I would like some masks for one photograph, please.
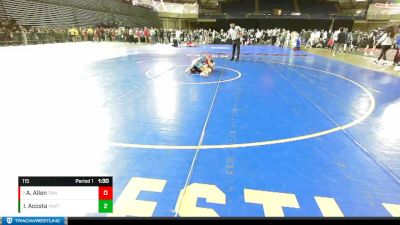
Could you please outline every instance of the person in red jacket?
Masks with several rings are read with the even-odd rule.
[[[145,43],[149,43],[150,30],[146,27],[145,27],[143,32],[145,39]]]

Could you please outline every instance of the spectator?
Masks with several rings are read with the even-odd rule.
[[[388,27],[382,37],[378,40],[377,45],[381,44],[382,48],[381,53],[377,60],[374,60],[374,61],[377,65],[382,58],[383,58],[382,66],[383,65],[387,65],[386,58],[386,53],[390,48],[393,44],[393,39],[395,35],[394,28],[395,27]]]
[[[400,66],[400,39],[400,26],[397,31],[396,42],[395,41],[397,51],[396,52],[394,59],[394,61],[393,65],[398,66]]]
[[[22,44],[25,45],[29,44],[28,43],[27,39],[26,30],[24,27],[20,26],[19,25],[22,40]]]
[[[346,34],[344,33],[344,29],[342,28],[340,28],[338,33],[337,35],[337,39],[334,49],[333,56],[336,56],[336,54],[338,51],[339,49],[339,53],[342,54],[344,50],[342,49],[344,49],[344,45],[346,41]]]

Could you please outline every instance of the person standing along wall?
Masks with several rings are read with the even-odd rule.
[[[338,33],[337,34],[337,40],[335,40],[334,48],[333,53],[332,55],[335,56],[339,49],[339,53],[342,54],[344,50],[344,45],[346,41],[346,36],[343,28],[340,28]]]
[[[395,40],[396,48],[397,49],[393,62],[394,60],[393,65],[400,67],[398,66],[400,66],[400,39],[400,26],[397,31],[396,42]]]
[[[27,32],[25,28],[21,26],[19,26],[21,34],[22,42],[23,45],[27,45],[28,44],[26,32]]]
[[[382,37],[378,40],[377,45],[381,44],[381,53],[377,60],[374,60],[374,63],[378,64],[381,59],[383,58],[382,66],[383,65],[387,65],[386,58],[386,54],[387,50],[389,50],[393,44],[394,41],[393,40],[395,35],[394,28],[395,27],[388,27]]]

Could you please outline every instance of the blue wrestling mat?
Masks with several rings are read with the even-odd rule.
[[[268,216],[309,216],[313,217],[330,216],[340,217],[369,216],[374,217],[399,216],[400,198],[400,141],[397,128],[400,105],[400,79],[304,52],[297,52],[269,46],[242,46],[241,61],[229,61],[231,49],[229,45],[171,49],[165,52],[150,50],[94,64],[96,72],[102,74],[96,77],[109,99],[103,106],[112,119],[111,150],[107,171],[114,176],[116,201],[114,207],[114,215],[145,216]],[[185,74],[184,71],[194,57],[207,53],[214,54],[217,68],[208,78]]]
[[[1,169],[9,171],[6,179],[15,181],[17,176],[73,176],[113,176],[114,199],[112,216],[167,217],[183,216],[260,217],[400,217],[400,78],[333,60],[306,52],[268,46],[241,46],[240,62],[230,61],[231,45],[211,45],[192,48],[157,45],[130,48],[125,53],[92,62],[65,61],[70,68],[54,69],[39,66],[34,74],[36,64],[7,72],[10,82],[1,89],[11,100],[3,100],[5,116],[8,109],[13,109],[2,123],[7,129],[8,138],[3,139],[9,153]],[[186,74],[185,70],[192,60],[203,54],[213,54],[217,69],[207,78],[194,74]],[[5,186],[4,193],[14,193],[8,201],[17,203],[15,185]],[[90,51],[102,52],[106,45],[89,43]],[[62,45],[53,46],[65,49]]]

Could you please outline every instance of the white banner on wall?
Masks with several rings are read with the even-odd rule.
[[[151,6],[155,11],[162,12],[172,13],[185,14],[198,14],[199,8],[198,4],[196,3],[187,3],[183,4],[177,3],[172,3],[160,1],[150,0],[132,0],[132,4],[135,5],[144,5]]]
[[[376,3],[374,4],[370,4],[368,11],[368,13],[375,15],[400,15],[400,3]]]

